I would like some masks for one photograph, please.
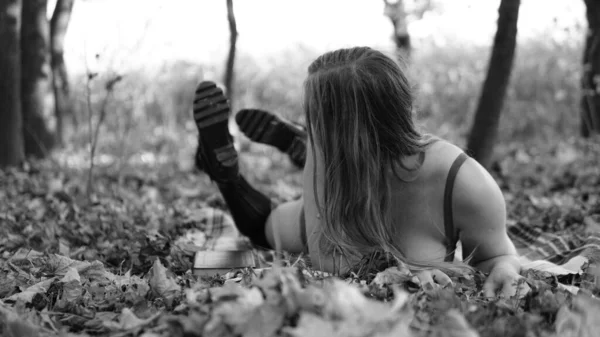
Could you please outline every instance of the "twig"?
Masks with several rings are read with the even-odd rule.
[[[112,79],[108,81],[105,87],[106,93],[100,110],[100,114],[99,119],[94,132],[93,142],[91,148],[91,154],[93,158],[93,154],[94,155],[98,140],[99,136],[99,132],[100,128],[104,121],[106,116],[106,112],[108,103],[114,91],[114,87],[118,82],[122,80],[122,76],[118,75]]]
[[[95,73],[88,72],[86,83],[86,99],[88,114],[88,127],[89,143],[91,147],[93,140],[93,129],[92,120],[93,112],[91,95],[91,81],[98,75]],[[88,174],[88,178],[86,190],[86,195],[88,202],[91,202],[91,198],[93,178],[92,178],[94,166],[94,154],[92,149],[90,152],[90,166]]]
[[[100,110],[99,119],[94,129],[92,119],[93,115],[93,111],[91,95],[91,82],[98,74],[88,72],[88,75],[86,83],[86,95],[88,114],[88,128],[90,148],[90,165],[89,169],[86,193],[88,202],[91,202],[91,197],[93,189],[93,173],[95,165],[94,159],[98,141],[100,128],[104,121],[106,116],[108,103],[113,94],[115,85],[122,80],[122,75],[117,75],[108,81],[105,86],[106,94],[102,102]]]
[[[125,158],[128,151],[128,146],[129,142],[127,141],[129,137],[131,130],[133,122],[132,114],[127,114],[127,116],[121,133],[120,131],[120,144],[123,144],[120,148],[118,169],[117,172],[117,180],[119,185],[122,185],[123,181],[123,168],[126,162]],[[130,101],[136,100],[130,92],[129,97]]]

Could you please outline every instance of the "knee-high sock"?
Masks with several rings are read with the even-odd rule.
[[[233,182],[221,183],[217,184],[224,199],[228,206],[234,221],[240,233],[248,237],[252,243],[260,247],[268,249],[272,248],[267,240],[265,231],[267,219],[272,209],[272,204],[269,198],[255,189],[241,176]]]

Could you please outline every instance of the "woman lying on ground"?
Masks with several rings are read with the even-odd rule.
[[[391,254],[415,271],[421,283],[447,284],[451,279],[445,274],[461,265],[454,262],[454,252],[458,239],[470,266],[490,274],[484,285],[485,295],[492,296],[500,289],[505,296],[515,294],[520,267],[515,248],[507,235],[505,202],[497,184],[487,171],[453,144],[421,133],[416,129],[412,114],[412,98],[409,83],[399,66],[391,59],[380,52],[366,47],[334,50],[321,56],[310,65],[304,85],[304,107],[307,124],[307,132],[261,110],[246,110],[235,116],[242,130],[258,141],[269,142],[288,152],[301,165],[305,155],[303,197],[298,200],[277,205],[249,185],[239,172],[238,159],[228,127],[229,105],[222,91],[213,82],[203,82],[198,85],[194,102],[194,116],[199,132],[199,148],[197,161],[202,163],[202,168],[218,186],[240,232],[248,237],[255,245],[266,248],[277,247],[291,253],[307,252],[314,268],[329,272],[349,270],[362,256],[378,251]]]

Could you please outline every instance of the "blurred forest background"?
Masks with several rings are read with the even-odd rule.
[[[70,1],[13,1],[3,0],[3,21],[11,17],[11,6],[22,6],[20,38],[23,97],[21,106],[24,124],[24,154],[40,158],[52,152],[59,163],[81,168],[88,167],[91,149],[99,166],[118,166],[121,170],[129,164],[153,165],[159,162],[173,162],[183,170],[191,168],[196,134],[191,117],[193,86],[200,80],[214,80],[227,87],[235,113],[239,108],[260,107],[302,122],[301,87],[309,62],[326,50],[355,45],[368,45],[392,54],[401,52],[416,93],[416,111],[426,130],[465,146],[473,128],[486,136],[498,130],[498,154],[513,144],[523,148],[560,142],[582,135],[583,62],[589,17],[597,28],[599,18],[597,1],[539,0],[508,1],[504,37],[500,36],[495,69],[499,82],[490,84],[491,94],[485,98],[482,91],[497,31],[499,1],[455,0],[384,0],[322,1],[314,0],[298,2],[267,0],[229,2],[225,1],[90,0]],[[472,126],[478,105],[488,120]],[[7,158],[7,138],[3,138],[2,163],[16,162]],[[6,122],[10,105],[3,97],[2,116]],[[513,62],[510,40],[516,34],[516,48]],[[510,10],[519,33],[510,31]],[[10,88],[9,77],[2,74],[2,88]],[[503,77],[509,83],[504,96]],[[492,158],[484,158],[487,167],[491,165]],[[590,48],[598,59],[598,47]],[[498,119],[493,110],[503,111]],[[2,41],[4,51],[11,46]],[[481,143],[481,139],[471,139],[471,143]]]

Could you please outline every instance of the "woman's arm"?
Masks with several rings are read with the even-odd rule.
[[[497,184],[488,172],[478,163],[472,159],[468,159],[463,165],[459,171],[455,182],[453,198],[454,222],[459,234],[463,249],[463,258],[471,256],[470,264],[480,268],[485,272],[489,272],[496,261],[504,256],[516,256],[515,247],[507,235],[506,226],[506,207],[503,195]]]
[[[455,185],[453,198],[454,220],[463,248],[463,259],[469,259],[469,264],[485,273],[490,274],[484,286],[484,290],[488,296],[493,296],[496,290],[500,288],[505,295],[513,295],[516,289],[513,284],[520,278],[519,274],[521,268],[516,250],[514,245],[508,236],[506,228],[506,207],[504,198],[499,187],[490,174],[478,163],[472,159],[468,159],[458,173]]]

